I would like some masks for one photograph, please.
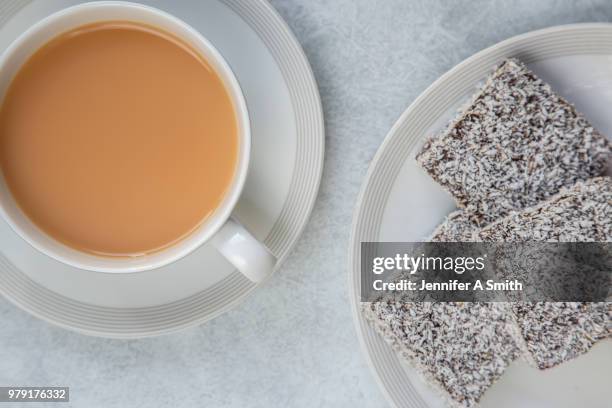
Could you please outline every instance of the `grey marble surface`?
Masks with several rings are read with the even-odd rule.
[[[612,3],[606,0],[576,1],[528,0],[524,1],[340,0],[273,0],[273,4],[290,25],[308,55],[320,88],[326,118],[327,152],[321,191],[312,218],[295,251],[274,279],[229,313],[202,326],[160,338],[126,341],[91,338],[68,332],[35,319],[0,299],[0,385],[54,384],[71,386],[72,407],[383,407],[387,405],[361,353],[353,326],[347,291],[347,254],[349,233],[356,197],[369,163],[384,136],[403,110],[434,80],[457,63],[481,49],[513,35],[553,25],[589,21],[611,21]]]

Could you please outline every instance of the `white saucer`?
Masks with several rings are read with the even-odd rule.
[[[282,263],[297,240],[308,219],[316,197],[323,166],[324,140],[323,117],[317,88],[309,65],[301,48],[286,25],[272,7],[263,0],[210,0],[201,2],[141,1],[176,15],[204,34],[223,55],[234,71],[243,89],[252,120],[253,145],[251,166],[245,189],[234,215],[257,237],[264,242]],[[65,266],[35,251],[15,235],[4,222],[0,220],[0,293],[24,310],[54,324],[86,334],[109,337],[130,338],[162,334],[204,322],[226,311],[246,297],[256,287],[228,264],[212,247],[205,245],[186,258],[167,267],[151,271],[124,275],[89,272]],[[0,8],[0,50],[5,48],[16,36],[42,17],[79,1],[71,0],[48,0],[35,2],[8,0]]]
[[[425,239],[455,206],[452,198],[416,165],[414,158],[425,137],[438,131],[451,119],[495,65],[505,57],[517,57],[523,61],[562,95],[577,106],[604,135],[612,136],[612,116],[609,109],[612,104],[612,24],[584,24],[550,28],[514,37],[478,53],[458,65],[435,82],[405,111],[387,136],[371,164],[358,201],[351,238],[349,275],[352,310],[360,342],[374,373],[390,403],[397,407],[445,407],[443,401],[428,387],[414,369],[399,358],[387,344],[363,319],[359,309],[360,283],[360,241],[416,241]],[[484,396],[481,407],[512,407],[536,408],[547,407],[610,407],[609,373],[612,356],[612,341],[605,341],[595,346],[589,353],[563,365],[543,372],[517,361]]]

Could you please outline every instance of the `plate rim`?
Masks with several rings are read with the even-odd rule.
[[[349,298],[353,323],[360,347],[361,354],[365,357],[368,367],[386,400],[392,407],[402,407],[387,386],[385,380],[377,368],[374,354],[366,341],[364,330],[367,324],[359,309],[360,301],[357,297],[360,283],[360,273],[356,269],[359,262],[359,245],[361,241],[360,230],[363,223],[367,222],[363,216],[366,194],[370,190],[374,175],[378,170],[386,152],[393,141],[402,137],[400,130],[413,112],[447,81],[457,76],[469,66],[482,58],[507,48],[531,41],[539,37],[544,37],[557,33],[588,30],[600,30],[612,39],[612,23],[602,22],[593,23],[577,23],[556,25],[519,34],[498,42],[483,49],[462,60],[439,77],[415,98],[394,123],[386,135],[371,161],[361,185],[353,213],[348,252],[348,280]],[[416,404],[411,403],[408,407],[427,408],[428,405],[417,391],[412,391]],[[413,143],[422,140],[427,135],[423,134],[418,138],[413,138]],[[386,344],[383,338],[379,338],[378,344]],[[383,202],[387,204],[388,194]],[[593,54],[591,51],[582,54]],[[608,54],[612,55],[612,48]]]
[[[311,66],[301,45],[288,25],[274,7],[266,0],[243,2],[239,0],[217,0],[234,13],[257,35],[272,57],[287,87],[295,116],[296,140],[294,168],[289,188],[280,212],[264,241],[279,257],[273,276],[294,248],[307,225],[317,200],[324,168],[325,138],[324,116],[318,86]],[[81,308],[78,312],[87,315],[87,308],[98,309],[104,312],[94,312],[95,317],[88,316],[79,321],[60,320],[62,304],[52,305],[37,304],[38,300],[34,297],[28,302],[24,301],[24,296],[16,297],[0,285],[0,292],[7,301],[22,310],[48,323],[81,334],[98,337],[130,339],[152,337],[171,333],[202,324],[227,312],[243,302],[254,290],[267,282],[271,277],[258,284],[250,283],[236,271],[216,284],[195,295],[166,304],[139,308],[124,308],[102,307],[77,301],[56,293],[33,281],[0,254],[0,266],[10,280],[9,272],[22,276],[23,280],[12,287],[27,292],[28,285],[53,298],[59,298],[67,304],[74,304]],[[121,331],[121,326],[131,322],[127,313],[131,311],[153,311],[157,308],[187,302],[193,297],[217,286],[239,287],[235,290],[236,295],[228,301],[213,305],[213,309],[201,316],[192,311],[188,317],[180,316],[176,321],[163,323],[159,326],[138,331]],[[28,0],[10,1],[5,5],[10,15],[2,20],[2,26],[32,2]],[[107,319],[106,310],[117,313],[113,327],[96,326],[98,318]],[[60,309],[59,315],[55,312],[47,313],[52,309]],[[282,225],[283,221],[291,221],[291,225]]]

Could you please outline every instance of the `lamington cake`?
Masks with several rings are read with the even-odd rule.
[[[499,65],[470,103],[442,133],[428,140],[417,156],[418,163],[441,185],[453,195],[458,204],[475,224],[483,226],[514,210],[518,210],[535,205],[556,193],[562,187],[604,173],[610,154],[610,142],[603,136],[569,103],[555,93],[550,86],[515,59],[507,59]]]
[[[478,239],[484,241],[502,241],[506,242],[531,240],[536,241],[569,242],[603,242],[612,241],[612,182],[610,177],[596,177],[576,184],[569,188],[565,188],[550,199],[531,208],[518,212],[514,212],[508,216],[483,228],[477,235]]]
[[[515,213],[484,228],[476,234],[479,240],[512,242],[521,241],[574,242],[612,242],[612,180],[608,177],[600,177],[577,183],[574,187],[564,189],[549,200],[537,206]],[[519,341],[525,342],[520,346],[527,351],[527,359],[541,369],[549,368],[587,352],[596,342],[612,335],[611,326],[612,303],[606,302],[518,302],[512,306],[520,331]]]
[[[490,302],[469,303],[465,302],[424,302],[402,301],[391,296],[375,302],[361,304],[364,316],[391,346],[414,366],[445,399],[451,407],[474,407],[488,388],[499,379],[509,364],[523,354],[522,343],[518,342],[519,334],[507,304]],[[477,229],[464,215],[461,210],[451,214],[434,234],[430,241],[467,241]]]
[[[502,303],[418,302],[404,302],[397,300],[381,300],[383,301],[362,304],[363,315],[392,347],[399,354],[412,364],[430,384],[434,388],[442,395],[451,407],[474,407],[488,388],[499,379],[509,364],[521,354],[521,350],[516,341],[516,327],[506,309],[507,305]]]

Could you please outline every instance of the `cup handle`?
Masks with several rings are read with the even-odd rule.
[[[232,218],[229,218],[220,230],[216,233],[212,239],[212,243],[219,252],[234,266],[244,275],[253,282],[258,283],[266,279],[271,273],[277,260],[272,254],[264,245],[255,238],[240,224]]]

